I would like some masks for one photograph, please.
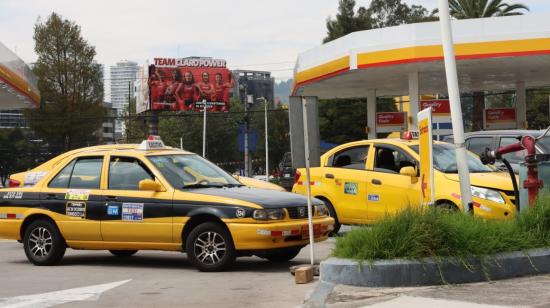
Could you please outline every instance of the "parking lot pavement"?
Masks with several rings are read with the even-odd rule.
[[[404,288],[372,288],[337,285],[328,296],[326,300],[326,307],[330,308],[349,307],[371,307],[375,308],[390,307],[404,307],[408,308],[419,307],[425,308],[436,307],[456,308],[469,307],[475,308],[480,307],[550,307],[550,275],[540,275],[542,276],[525,277],[498,281],[457,285]]]
[[[301,305],[306,295],[313,290],[315,283],[296,285],[288,266],[309,263],[309,247],[304,248],[297,258],[288,263],[275,264],[259,258],[251,257],[237,259],[234,268],[228,272],[214,273],[203,273],[198,271],[188,263],[185,254],[172,252],[141,251],[133,257],[124,259],[113,257],[108,251],[75,251],[69,249],[61,265],[52,267],[39,267],[31,265],[26,258],[21,244],[11,241],[0,241],[0,267],[2,271],[0,282],[0,305],[20,300],[22,295],[32,295],[75,288],[89,287],[94,290],[105,289],[83,301],[61,303],[60,307],[132,306],[137,307],[169,306],[190,307],[296,307]],[[316,257],[321,261],[330,253],[334,240],[330,239],[316,245]],[[31,297],[45,300],[53,295]],[[78,289],[82,292],[93,292],[87,289]]]

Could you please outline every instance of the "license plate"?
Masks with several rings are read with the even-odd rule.
[[[303,240],[308,239],[309,239],[309,226],[307,225],[301,227],[302,238]],[[313,226],[314,238],[318,238],[320,236],[321,226],[320,224],[314,224]]]

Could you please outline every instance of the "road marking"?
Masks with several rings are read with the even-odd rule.
[[[373,305],[367,307],[378,308],[383,308],[387,307],[396,308],[411,308],[416,307],[429,308],[433,307],[458,308],[495,308],[506,307],[502,306],[483,304],[479,304],[470,302],[466,302],[450,300],[428,298],[407,296],[400,296],[396,298],[385,302],[377,303]]]
[[[45,293],[4,298],[0,298],[0,306],[7,308],[25,308],[29,307],[38,308],[45,308],[70,302],[81,301],[94,301],[98,300],[102,293],[125,284],[132,280],[126,280],[109,283],[89,286]]]

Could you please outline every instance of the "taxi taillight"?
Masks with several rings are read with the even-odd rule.
[[[8,182],[8,187],[12,188],[13,187],[19,187],[21,183],[20,182],[20,181],[13,179],[9,179]]]
[[[301,175],[300,171],[296,169],[294,179],[294,183],[297,183],[299,180],[301,176]]]

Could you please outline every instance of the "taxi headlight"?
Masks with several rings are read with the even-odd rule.
[[[471,190],[472,196],[474,196],[478,198],[488,200],[502,204],[506,203],[499,191],[479,187],[473,186],[471,186]]]
[[[323,204],[316,206],[316,210],[317,216],[329,216],[329,212],[327,206]]]
[[[253,213],[253,218],[257,220],[280,220],[284,219],[285,215],[285,213],[284,209],[263,209],[259,210],[255,210]]]

